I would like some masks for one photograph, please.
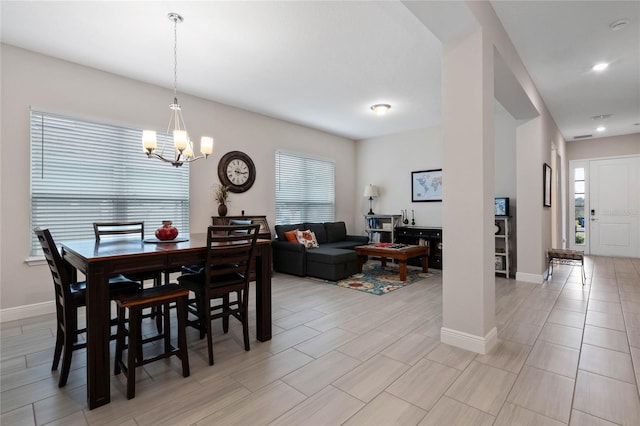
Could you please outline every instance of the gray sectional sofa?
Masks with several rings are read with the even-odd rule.
[[[306,223],[275,226],[276,239],[272,242],[274,267],[275,271],[301,276],[309,276],[334,281],[340,280],[349,277],[357,272],[357,257],[354,250],[355,246],[368,244],[368,236],[347,235],[345,222],[328,222],[326,223]],[[303,231],[310,230],[314,232],[319,245],[317,248],[306,248],[301,244],[287,241],[284,233],[296,229]]]

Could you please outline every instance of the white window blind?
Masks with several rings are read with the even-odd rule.
[[[326,160],[310,157],[300,154],[283,151],[276,151],[275,157],[276,179],[276,224],[289,224],[305,222],[330,222],[335,220],[335,161]]]
[[[181,233],[189,233],[189,170],[187,165],[177,168],[154,159],[148,159],[141,148],[141,130],[85,121],[42,112],[31,111],[30,118],[31,150],[31,226],[49,228],[56,241],[94,238],[92,222],[104,221],[145,221],[145,235],[152,236],[163,220],[172,220]],[[39,255],[41,247],[32,233],[31,244],[31,256]],[[171,136],[158,132],[158,147]]]

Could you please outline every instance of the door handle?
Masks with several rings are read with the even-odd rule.
[[[600,219],[596,218],[592,218],[589,220],[593,221],[597,221]]]

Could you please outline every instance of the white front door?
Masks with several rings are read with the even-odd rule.
[[[595,255],[633,257],[640,257],[640,157],[627,157],[614,159],[594,160],[590,161],[589,174],[589,211],[585,211],[585,218],[589,221],[590,237],[590,254]]]

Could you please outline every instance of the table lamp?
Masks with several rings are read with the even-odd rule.
[[[370,184],[365,187],[364,193],[364,197],[369,197],[370,209],[368,213],[368,215],[373,215],[374,213],[372,209],[372,202],[374,197],[378,197],[379,196],[378,187],[374,185]]]

